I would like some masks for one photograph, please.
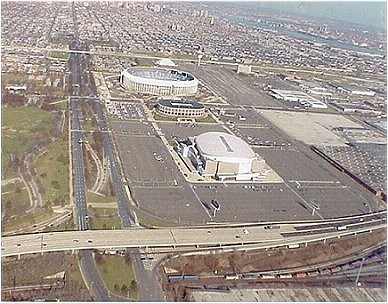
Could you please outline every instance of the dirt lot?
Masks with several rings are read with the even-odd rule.
[[[91,301],[92,299],[88,290],[85,286],[79,271],[78,262],[76,256],[69,253],[57,252],[53,253],[47,253],[43,255],[35,254],[23,256],[18,260],[15,258],[2,258],[2,279],[1,283],[2,287],[2,301],[33,301],[37,299],[44,299],[50,301],[54,301],[59,298],[62,301]],[[47,276],[51,276],[64,271],[65,276],[58,278],[47,278]],[[30,286],[30,288],[21,289],[22,286]]]

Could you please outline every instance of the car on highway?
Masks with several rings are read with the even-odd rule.
[[[278,229],[281,227],[278,225],[268,225],[263,228],[265,229]]]

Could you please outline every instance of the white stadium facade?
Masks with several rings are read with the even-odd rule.
[[[205,107],[204,105],[193,100],[180,100],[160,99],[157,104],[156,107],[157,112],[163,115],[175,117],[180,117],[199,118],[205,116]]]
[[[207,132],[193,138],[189,138],[185,141],[178,144],[177,150],[184,159],[190,160],[191,164],[200,175],[214,178],[218,180],[255,180],[261,178],[265,172],[265,160],[254,152],[246,142],[235,136],[227,133],[219,132]]]
[[[152,68],[153,69],[139,68],[130,68],[121,72],[120,81],[121,86],[129,90],[139,93],[144,93],[162,96],[181,96],[192,95],[196,93],[198,89],[198,79],[192,75],[184,71],[160,69]]]

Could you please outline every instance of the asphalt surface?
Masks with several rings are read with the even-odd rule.
[[[108,159],[111,176],[117,202],[119,215],[121,219],[123,228],[126,229],[136,226],[134,214],[130,207],[130,203],[124,191],[121,174],[115,157],[113,144],[109,135],[109,129],[102,112],[101,104],[96,101],[95,107],[97,118],[97,122],[100,129],[103,133],[104,145],[104,152]],[[148,302],[157,301],[163,301],[163,294],[156,277],[149,272],[145,270],[139,249],[126,249],[130,252],[133,266],[139,289],[139,300]]]
[[[318,222],[312,221],[303,223],[297,222],[287,222],[274,224],[270,222],[260,224],[240,226],[184,228],[137,229],[70,231],[10,236],[2,237],[2,256],[7,256],[39,252],[80,249],[107,248],[123,248],[127,247],[138,248],[170,248],[174,246],[187,246],[191,247],[198,246],[206,247],[225,246],[252,246],[257,247],[284,246],[292,244],[300,244],[304,246],[306,242],[312,242],[325,239],[370,232],[379,229],[386,228],[386,212],[371,214]],[[152,285],[147,286],[152,289]]]
[[[69,53],[69,68],[71,75],[70,79],[71,91],[70,104],[71,124],[70,129],[71,134],[72,156],[73,186],[73,198],[76,208],[75,212],[76,224],[79,230],[85,230],[89,229],[89,221],[86,200],[86,193],[85,176],[83,160],[81,139],[83,140],[81,120],[80,122],[79,98],[81,89],[84,85],[84,80],[82,66],[85,62],[81,55],[76,53]],[[96,301],[108,301],[117,300],[111,298],[97,270],[91,249],[79,253],[81,258],[80,263],[81,271],[92,294]],[[76,15],[73,4],[74,38],[70,43],[69,48],[75,50],[80,49],[77,27]]]

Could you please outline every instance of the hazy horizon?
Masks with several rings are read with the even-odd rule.
[[[317,17],[349,23],[358,24],[370,27],[376,27],[386,30],[386,11],[387,7],[384,1],[365,2],[345,1],[347,2],[329,1],[322,2],[310,1],[297,1],[293,2],[289,1],[270,2],[266,1],[264,2],[241,2],[241,4],[265,8],[292,13],[297,13],[312,17]]]

